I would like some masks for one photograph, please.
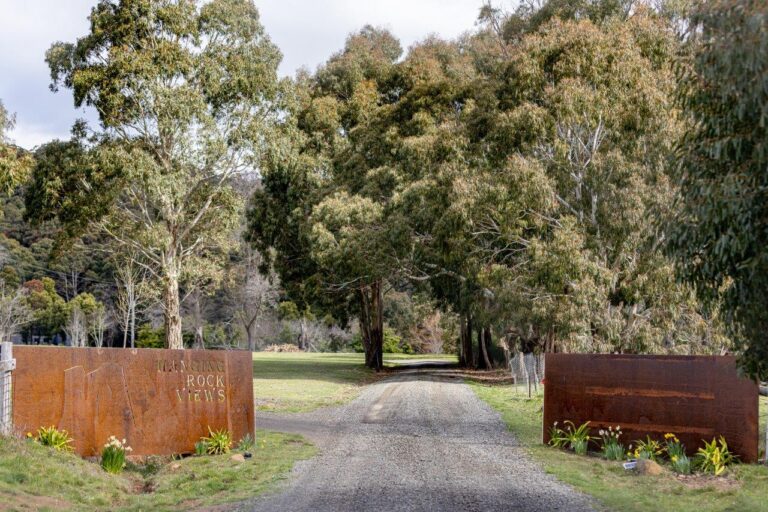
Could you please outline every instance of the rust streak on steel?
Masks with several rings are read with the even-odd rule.
[[[647,436],[661,440],[666,433],[675,433],[690,453],[695,453],[702,443],[722,434],[731,449],[744,462],[756,462],[758,455],[758,383],[738,375],[735,358],[728,356],[655,356],[579,354],[546,354],[543,439],[548,443],[551,425],[571,421],[578,426],[590,420],[593,436],[599,428],[622,426],[622,442],[626,445]]]
[[[586,388],[585,392],[588,394],[608,396],[639,396],[655,398],[693,398],[705,400],[715,400],[715,393],[693,393],[681,391],[656,390],[652,389],[624,388],[616,388],[595,386],[591,386]]]
[[[53,425],[68,431],[77,454],[88,456],[97,456],[110,435],[126,439],[133,450],[132,455],[161,455],[193,453],[198,439],[209,434],[209,430],[228,429],[236,442],[247,434],[254,435],[253,370],[251,352],[236,351],[174,350],[19,346],[15,350],[20,365],[13,375],[14,423],[21,432],[36,431],[39,427]]]

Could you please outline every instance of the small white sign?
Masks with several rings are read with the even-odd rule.
[[[624,470],[632,470],[636,469],[636,465],[637,463],[635,459],[633,459],[623,463]]]

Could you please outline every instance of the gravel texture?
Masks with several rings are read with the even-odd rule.
[[[591,500],[547,474],[530,459],[507,430],[498,414],[478,398],[466,384],[427,369],[414,369],[368,386],[356,400],[344,406],[297,414],[257,414],[257,424],[259,428],[304,434],[321,448],[320,456],[297,464],[286,484],[273,493],[239,506],[236,510],[313,512],[408,511],[576,511],[593,510]]]

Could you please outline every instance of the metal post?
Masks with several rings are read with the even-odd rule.
[[[0,435],[10,435],[12,432],[12,411],[11,382],[11,373],[15,368],[15,361],[12,356],[13,343],[9,342],[0,343]]]

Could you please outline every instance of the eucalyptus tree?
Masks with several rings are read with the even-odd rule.
[[[713,320],[704,316],[690,289],[674,282],[674,264],[658,252],[664,238],[653,219],[667,212],[675,190],[667,171],[667,157],[680,129],[672,102],[674,86],[673,64],[678,51],[677,37],[666,19],[649,10],[640,9],[630,16],[593,14],[589,20],[558,10],[544,22],[532,17],[514,20],[533,24],[515,32],[501,31],[496,61],[487,67],[489,96],[484,96],[469,123],[469,136],[486,166],[510,173],[529,173],[524,180],[528,191],[515,184],[508,191],[523,190],[523,198],[541,197],[535,201],[491,202],[484,208],[476,208],[479,246],[488,257],[482,280],[498,302],[496,316],[523,344],[553,350],[641,352],[661,350],[691,352],[720,350],[721,336],[709,337]]]
[[[275,150],[264,166],[263,189],[256,192],[250,216],[250,238],[265,258],[265,266],[273,264],[288,295],[303,310],[310,306],[329,312],[339,321],[356,314],[360,322],[368,367],[382,368],[383,322],[382,298],[386,279],[392,275],[389,245],[383,235],[386,230],[384,211],[391,192],[385,187],[386,173],[380,166],[386,141],[379,138],[380,144],[368,145],[364,137],[371,133],[363,127],[376,121],[379,110],[392,100],[391,72],[402,51],[398,41],[388,32],[368,26],[349,37],[343,50],[334,55],[312,76],[299,76],[295,85],[292,107],[294,127],[284,127],[293,144]]]
[[[257,167],[281,114],[279,104],[281,89],[276,73],[281,55],[265,33],[253,3],[247,0],[101,0],[91,12],[89,33],[74,43],[55,43],[46,54],[54,91],[62,86],[73,91],[75,105],[95,108],[102,128],[94,143],[83,147],[85,156],[73,166],[39,169],[28,202],[30,215],[41,221],[56,216],[75,234],[92,225],[111,236],[118,247],[136,251],[143,266],[162,286],[167,348],[183,348],[179,284],[191,264],[230,241],[229,233],[238,220],[242,203],[231,184],[234,175]]]
[[[692,12],[690,22],[695,29],[689,42],[691,54],[680,68],[678,99],[683,111],[685,133],[675,151],[675,171],[680,187],[669,228],[670,239],[669,250],[676,257],[681,276],[694,285],[702,298],[715,305],[721,304],[727,315],[730,334],[742,351],[742,363],[749,374],[768,379],[768,345],[765,334],[768,323],[768,302],[765,291],[768,286],[768,203],[766,193],[768,189],[768,63],[765,50],[768,40],[768,5],[758,0],[716,0],[711,2],[700,2]]]
[[[16,187],[25,181],[28,175],[32,162],[31,156],[25,151],[11,144],[7,136],[7,132],[14,127],[15,119],[14,115],[8,112],[0,100],[0,193],[6,195],[10,195]],[[2,210],[0,210],[0,217],[2,214]]]

